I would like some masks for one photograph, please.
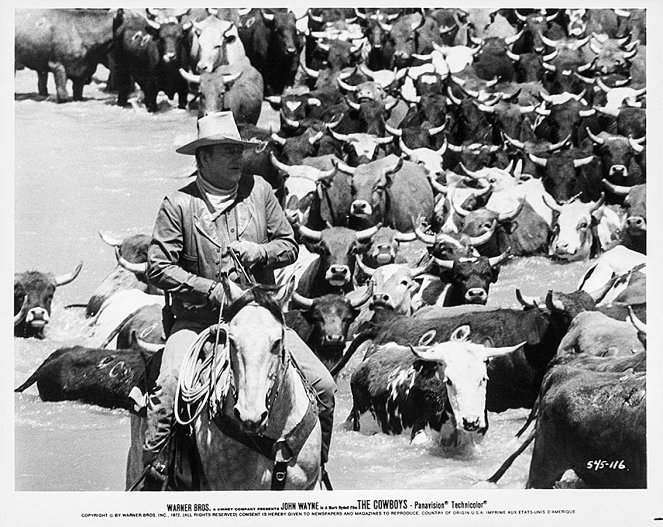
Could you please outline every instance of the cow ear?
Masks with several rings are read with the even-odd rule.
[[[451,341],[458,341],[462,342],[467,341],[470,335],[471,329],[469,325],[462,325],[455,329],[452,334],[450,338]]]
[[[502,223],[503,226],[506,232],[510,235],[511,235],[517,230],[518,226],[518,222],[514,220],[515,221],[511,221]]]

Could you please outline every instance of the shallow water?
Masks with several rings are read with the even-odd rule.
[[[192,167],[191,160],[174,152],[174,144],[195,130],[195,114],[169,107],[167,100],[160,100],[164,111],[151,116],[141,107],[135,110],[114,107],[114,96],[103,93],[103,83],[85,87],[86,101],[57,105],[52,96],[42,102],[36,95],[36,73],[25,69],[16,73],[15,270],[39,269],[59,274],[71,271],[81,259],[85,264],[78,279],[57,291],[51,320],[44,340],[14,339],[15,387],[24,381],[50,353],[62,346],[86,343],[86,323],[81,310],[64,310],[68,303],[84,302],[115,264],[112,250],[99,239],[97,230],[105,230],[117,237],[150,232],[161,198],[184,183],[179,177]],[[123,410],[108,410],[75,402],[44,403],[39,399],[35,385],[22,394],[15,394],[16,490],[122,490],[129,439],[129,415]],[[490,428],[482,444],[466,456],[446,457],[430,445],[409,446],[409,436],[366,435],[346,430],[343,423],[352,405],[348,379],[355,362],[351,362],[340,380],[329,474],[336,489],[467,488],[491,474],[514,448],[511,439],[523,423],[528,411],[518,410],[489,415]],[[516,306],[515,287],[530,295],[544,295],[548,289],[573,291],[586,264],[557,264],[543,258],[515,259],[503,267],[498,282],[491,287],[489,305],[507,307]],[[525,452],[500,482],[500,488],[524,488],[530,453]],[[265,103],[260,125],[276,122],[276,115]]]

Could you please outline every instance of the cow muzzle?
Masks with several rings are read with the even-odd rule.
[[[344,286],[350,282],[351,274],[349,267],[346,265],[331,265],[325,274],[325,278],[333,287],[340,287]]]
[[[326,346],[334,346],[343,345],[345,341],[344,336],[340,334],[326,334],[322,340],[322,344]]]
[[[35,307],[28,311],[25,318],[25,322],[35,328],[42,328],[49,322],[50,318],[48,311],[46,309],[39,307]]]
[[[619,177],[624,177],[624,178],[628,177],[628,171],[627,166],[619,164],[621,165],[612,165],[609,170],[609,174],[610,176]]]
[[[387,293],[376,293],[373,294],[369,308],[373,309],[377,307],[381,307],[393,310],[395,309],[395,305],[394,301],[391,296]]]
[[[646,233],[647,227],[646,223],[646,219],[640,216],[629,216],[626,221],[627,231],[631,234],[639,234]]]
[[[463,427],[465,431],[470,432],[475,432],[480,430],[481,426],[480,417],[473,417],[467,418],[463,417]]]
[[[485,305],[487,301],[488,293],[482,288],[471,288],[466,291],[465,295],[465,299],[468,303],[473,304],[480,304]]]
[[[386,265],[394,262],[396,257],[395,252],[390,245],[379,245],[373,253],[373,257],[379,265]]]
[[[351,214],[355,216],[369,216],[373,213],[371,204],[364,200],[354,200],[351,205]]]

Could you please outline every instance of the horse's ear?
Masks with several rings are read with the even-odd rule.
[[[226,305],[230,304],[239,298],[243,295],[245,291],[241,287],[231,280],[224,276],[222,281],[226,296]]]
[[[289,279],[287,283],[281,287],[279,292],[273,298],[281,305],[282,309],[286,307],[290,300],[293,293],[295,289],[296,281],[294,273]]]

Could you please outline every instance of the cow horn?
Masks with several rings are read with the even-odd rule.
[[[238,15],[241,16],[245,16],[249,14],[252,9],[251,7],[247,8],[239,8],[238,11]],[[218,11],[218,10],[219,9],[215,10]],[[209,9],[208,10],[209,12]]]
[[[356,167],[352,167],[348,165],[344,162],[336,158],[332,160],[332,162],[336,167],[336,168],[342,172],[349,174],[354,174]]]
[[[499,214],[498,219],[501,222],[513,220],[521,211],[524,205],[524,200],[520,198],[518,205],[511,211]]]
[[[557,203],[553,197],[546,193],[545,193],[541,195],[544,202],[548,207],[554,211],[559,212],[562,210],[561,206]],[[551,201],[549,201],[549,197]]]
[[[438,182],[434,175],[430,173],[429,172],[428,177],[429,181],[433,190],[441,194],[446,195],[448,191],[448,187]]]
[[[542,59],[545,62],[549,62],[555,58],[556,58],[559,52],[559,51],[557,48],[556,50],[547,55],[543,56]]]
[[[629,143],[632,149],[637,153],[641,153],[644,151],[644,147],[639,143],[631,137],[629,137]]]
[[[107,244],[113,247],[119,247],[122,245],[123,241],[122,239],[118,239],[110,237],[110,236],[102,231],[98,231],[98,233],[102,240]]]
[[[596,112],[596,109],[592,108],[593,109],[585,110],[580,110],[578,113],[579,116],[584,118],[587,117],[593,116]]]
[[[573,160],[573,164],[575,168],[579,168],[586,165],[591,164],[594,160],[594,156],[589,156],[582,158]]]
[[[596,203],[591,206],[589,213],[591,214],[598,210],[603,204],[605,200],[605,194],[602,192],[600,197]]]
[[[538,307],[541,302],[539,297],[530,296],[526,296],[522,295],[520,289],[516,288],[515,292],[517,300],[519,301],[519,303],[526,307]]]
[[[544,43],[545,44],[550,47],[557,48],[557,41],[549,38],[542,34],[540,36],[541,39]]]
[[[559,299],[555,298],[552,290],[549,290],[546,296],[545,301],[546,307],[551,311],[564,311],[565,309],[564,305]]]
[[[291,167],[288,165],[279,161],[275,156],[273,152],[270,152],[270,159],[273,166],[278,169],[281,170],[290,176],[290,171]]]
[[[521,58],[522,57],[518,54],[516,54],[511,51],[507,49],[506,52],[507,56],[514,62],[518,62]]]
[[[414,233],[420,240],[428,245],[433,245],[437,242],[437,238],[435,235],[431,235],[426,233],[422,230],[420,225],[412,219],[412,223],[414,227]]]
[[[518,97],[521,93],[522,89],[518,88],[517,90],[509,94],[504,94],[506,93],[502,92],[502,100],[509,102],[512,102],[513,100],[518,98]]]
[[[629,318],[634,327],[641,333],[647,334],[647,325],[642,322],[635,314],[631,306],[629,304],[628,308]]]
[[[542,63],[543,68],[548,71],[552,72],[556,72],[557,71],[557,67],[554,65],[552,65],[544,61]]]
[[[589,127],[585,127],[588,135],[594,143],[598,145],[602,145],[605,143],[605,139],[593,134]]]
[[[469,211],[463,208],[455,202],[454,196],[454,192],[450,197],[450,203],[455,213],[464,218],[465,217],[470,214],[471,211]]]
[[[286,125],[291,128],[299,128],[301,124],[300,125],[300,121],[291,119],[285,116],[281,110],[281,117]]]
[[[483,46],[484,42],[484,40],[480,38],[478,38],[473,35],[469,35],[469,40],[470,38],[471,42],[477,46],[477,49],[479,49]]]
[[[439,27],[439,31],[440,35],[445,35],[452,32],[452,31],[458,27],[459,26],[452,25],[454,26],[441,26]]]
[[[504,39],[505,43],[509,46],[515,43],[522,35],[524,31],[524,29],[521,30],[521,31],[512,36],[508,37]]]
[[[160,29],[161,25],[161,24],[151,19],[147,19],[146,21],[149,26],[158,31]]]
[[[300,294],[295,291],[292,294],[292,299],[293,303],[299,307],[307,309],[311,309],[314,304],[314,299],[307,298]]]
[[[548,159],[540,157],[530,153],[527,153],[528,156],[532,162],[542,167],[546,167]]]
[[[356,309],[368,301],[373,295],[374,285],[373,281],[369,281],[368,285],[364,294],[358,298],[353,298],[355,299],[350,298],[346,295],[345,297],[349,302],[352,308]]]
[[[358,86],[353,86],[344,82],[340,77],[337,77],[337,82],[340,88],[346,91],[351,92],[355,92],[358,90]]]
[[[70,283],[77,278],[83,266],[82,260],[78,265],[73,272],[55,277],[54,280],[55,285],[59,287]],[[115,247],[116,253],[119,253],[119,248]]]
[[[387,123],[385,123],[385,128],[387,132],[395,136],[400,137],[402,136],[403,130],[399,128],[395,128],[391,126]]]
[[[462,105],[462,100],[454,95],[452,90],[450,86],[447,86],[447,93],[450,101],[454,104],[458,106]]]
[[[379,224],[364,230],[358,231],[355,234],[356,239],[360,242],[366,242],[370,240],[374,236],[381,226],[383,224],[379,223]]]
[[[331,48],[329,44],[321,42],[317,42],[317,46],[324,51],[328,53],[329,52]]]
[[[601,45],[597,46],[597,41],[593,39],[592,39],[589,44],[591,50],[597,55],[599,55],[601,52]]]
[[[412,232],[405,232],[397,231],[395,237],[395,239],[399,242],[410,242],[416,240],[417,236],[416,233]]]
[[[356,8],[354,8],[355,16],[363,20],[367,20],[367,18],[368,18],[366,14],[362,13]],[[322,21],[321,19],[320,21]],[[310,9],[309,10],[310,12]]]
[[[390,137],[375,137],[375,140],[377,144],[388,144],[392,142],[393,142],[393,136],[388,136]]]
[[[428,54],[424,54],[426,55],[413,53],[412,57],[424,62],[428,63],[432,61],[434,55],[433,51]],[[416,78],[410,76],[409,73],[409,67],[408,69],[408,75],[411,79],[416,80]]]
[[[601,77],[597,77],[596,82],[600,89],[606,93],[609,93],[613,89],[608,86],[604,82]]]
[[[512,138],[504,132],[502,132],[504,139],[516,148],[520,150],[524,149],[525,147],[525,143],[520,141],[513,138]]]
[[[184,68],[179,68],[179,72],[180,74],[187,82],[195,84],[199,84],[200,82],[200,75],[197,75],[183,69]]]
[[[311,13],[311,9],[309,8],[307,11],[307,12],[309,19],[315,22],[320,23],[324,22],[324,20],[322,16],[316,16]]]
[[[631,187],[612,184],[612,183],[605,179],[602,180],[603,185],[612,193],[618,196],[626,196],[631,191]]]
[[[590,70],[594,67],[595,61],[596,59],[593,60],[583,65],[578,67],[576,71],[582,73],[586,71]]]
[[[441,126],[429,128],[428,131],[429,136],[434,136],[444,131],[446,127],[446,122],[441,125]]]
[[[440,268],[447,269],[452,269],[454,266],[454,261],[452,260],[446,260],[440,259],[436,257],[432,257],[435,262]]]
[[[493,220],[492,224],[489,230],[482,234],[476,237],[468,236],[469,240],[469,245],[474,246],[480,246],[488,242],[493,236],[497,226],[497,220]]]
[[[516,16],[521,22],[525,22],[527,21],[527,17],[524,15],[520,13],[519,13],[517,9],[514,10]]]
[[[482,103],[475,103],[478,108],[484,112],[489,113],[493,113],[495,112],[495,108],[494,106],[490,106]]]
[[[320,130],[314,135],[312,136],[308,139],[309,144],[312,146],[314,145],[321,140],[324,135],[324,131]]]
[[[613,9],[614,12],[617,16],[626,18],[630,17],[631,14],[630,11],[623,9],[618,9],[617,8]]]
[[[334,139],[335,139],[342,142],[349,142],[351,138],[347,135],[335,132],[333,129],[328,129],[328,130]]]
[[[300,62],[300,66],[307,75],[308,76],[313,78],[318,79],[320,72],[306,67],[305,65]]]
[[[315,243],[322,241],[322,232],[314,230],[302,225],[298,225],[298,229],[301,236],[310,242]]]
[[[401,136],[399,140],[399,145],[401,150],[409,157],[411,157],[414,152],[413,150],[406,146]]]
[[[275,15],[273,14],[266,13],[263,9],[260,9],[263,18],[269,22],[271,22],[275,19]]]
[[[441,157],[446,151],[448,146],[448,142],[446,138],[445,136],[443,144],[440,148],[436,150],[436,154],[437,152]],[[429,135],[431,135],[430,130],[429,131]]]
[[[510,257],[510,252],[508,249],[502,253],[498,256],[489,258],[489,263],[491,267],[495,267],[500,265]]]
[[[373,80],[374,80],[375,74],[366,66],[362,63],[359,67],[360,71]]]
[[[553,152],[560,149],[569,143],[571,139],[571,134],[568,134],[566,137],[559,142],[553,144],[548,147],[548,152]]]
[[[638,49],[632,49],[634,50],[624,53],[623,57],[627,60],[631,60],[632,59],[637,55],[638,51]]]
[[[394,27],[390,24],[385,23],[381,21],[378,22],[382,30],[383,30],[386,32],[390,32],[393,28]]]
[[[463,151],[463,147],[461,145],[457,145],[450,143],[448,144],[448,148],[452,151],[457,153],[461,153]]]
[[[402,158],[399,158],[395,165],[389,169],[385,170],[385,175],[389,175],[397,173],[402,168],[403,162],[404,162]]]
[[[142,274],[146,273],[147,269],[147,262],[138,263],[130,262],[123,257],[120,253],[119,248],[115,247],[115,253],[116,259],[119,265],[135,274]]]
[[[15,326],[22,322],[22,321],[27,313],[28,295],[26,294],[23,301],[22,305],[19,311],[15,316],[14,314],[14,326]]]
[[[368,276],[373,276],[375,273],[376,271],[377,270],[365,264],[361,255],[358,254],[356,257],[356,262],[358,266],[363,273]]]
[[[520,343],[513,346],[505,347],[484,347],[483,354],[486,359],[496,358],[497,357],[507,355],[516,351],[528,343],[524,341]]]
[[[307,100],[307,105],[309,106],[313,106],[317,107],[322,105],[322,103],[320,99],[316,97],[309,97]]]
[[[166,345],[163,343],[159,344],[146,341],[137,336],[135,331],[131,331],[130,344],[131,349],[136,349],[145,351],[151,353],[155,353],[161,350]]]
[[[229,84],[236,81],[242,74],[244,72],[240,71],[236,72],[238,73],[230,74],[224,74],[223,76],[223,80],[225,84]]]
[[[277,143],[282,146],[286,145],[286,139],[280,136],[275,132],[273,132],[270,137],[270,140]]]
[[[358,103],[352,101],[346,97],[345,96],[345,101],[348,106],[356,111],[358,111],[361,109],[361,105]]]
[[[480,174],[474,171],[472,171],[465,166],[462,161],[458,163],[460,164],[459,165],[464,172],[470,177],[476,180],[481,178]]]
[[[595,78],[591,78],[585,77],[576,72],[575,71],[574,76],[582,82],[586,84],[593,84],[597,81],[596,80]]]

